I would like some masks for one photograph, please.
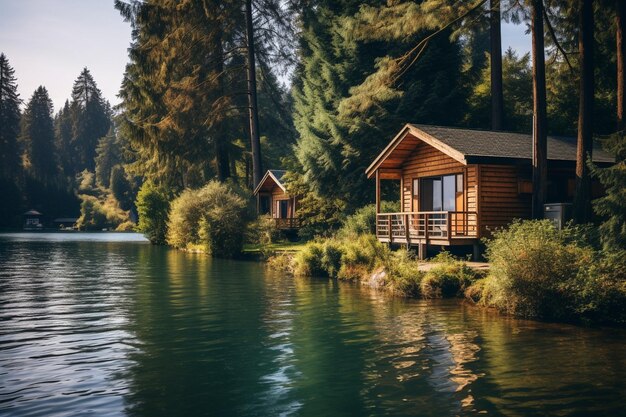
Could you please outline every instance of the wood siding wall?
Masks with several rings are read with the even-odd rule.
[[[499,165],[480,165],[479,170],[479,186],[480,190],[479,213],[482,234],[488,233],[488,229],[492,229],[505,226],[511,222],[514,218],[530,218],[531,214],[531,200],[529,194],[519,194],[518,183],[519,178],[518,170],[515,166]]]
[[[402,167],[402,211],[407,212],[420,210],[421,209],[412,207],[412,189],[413,179],[452,174],[464,174],[464,193],[465,207],[459,207],[458,211],[477,211],[477,187],[478,183],[477,174],[478,170],[476,165],[466,166],[457,161],[444,153],[422,142],[416,146],[414,151],[407,159]]]

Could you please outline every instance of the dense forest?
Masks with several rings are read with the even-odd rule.
[[[373,184],[365,179],[364,170],[390,139],[406,122],[525,132],[536,130],[540,139],[547,134],[579,136],[581,179],[590,176],[585,154],[593,136],[602,138],[623,129],[624,70],[621,20],[625,11],[621,1],[503,0],[456,1],[450,0],[397,1],[384,3],[370,1],[282,0],[229,1],[115,0],[115,7],[132,28],[132,43],[120,93],[121,104],[113,109],[104,99],[88,69],[84,69],[74,83],[69,100],[55,114],[45,87],[39,87],[26,102],[17,95],[18,78],[4,53],[0,58],[0,176],[0,226],[19,226],[21,212],[33,207],[52,217],[81,215],[81,226],[129,228],[135,219],[135,198],[144,182],[165,188],[172,198],[188,188],[198,188],[214,179],[249,190],[257,184],[265,168],[287,168],[291,185],[303,197],[301,212],[312,220],[322,217],[327,224],[374,200]],[[502,49],[501,28],[503,22],[525,25],[532,34],[532,55]],[[584,180],[577,194],[584,199]]]

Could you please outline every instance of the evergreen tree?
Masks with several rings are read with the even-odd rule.
[[[72,115],[69,100],[66,100],[63,107],[59,111],[55,117],[54,123],[55,127],[55,139],[56,147],[62,170],[65,176],[72,177],[75,173],[73,167],[72,132]]]
[[[70,149],[73,172],[77,173],[85,169],[94,170],[95,166],[96,146],[99,139],[107,133],[110,125],[110,116],[107,112],[107,106],[97,85],[88,69],[84,68],[74,83],[70,107],[72,126],[72,138]]]
[[[450,41],[445,35],[434,39],[416,64],[405,70],[399,82],[388,82],[386,68],[394,66],[394,57],[409,49],[407,39],[423,37],[423,32],[408,23],[419,17],[418,8],[414,2],[404,2],[391,6],[361,6],[360,2],[317,2],[316,7],[304,12],[300,51],[301,63],[297,69],[294,90],[295,124],[300,136],[296,148],[296,155],[304,177],[313,191],[326,198],[343,200],[351,210],[373,199],[372,183],[365,178],[364,171],[374,157],[385,145],[391,135],[407,122],[455,125],[460,119],[463,111],[464,93],[460,82],[462,62],[459,43]]]
[[[0,56],[0,178],[15,179],[19,173],[20,155],[18,140],[20,128],[20,110],[19,108],[21,101],[17,92],[17,85],[14,70],[10,65],[5,54],[3,52]]]
[[[589,170],[589,165],[592,161],[593,141],[593,115],[595,82],[594,69],[594,19],[593,0],[579,0],[579,46],[580,68],[580,85],[577,152],[576,165],[576,188],[573,211],[574,220],[579,223],[585,223],[591,221],[591,182]]]
[[[520,57],[510,48],[505,53],[502,60],[504,111],[504,123],[507,127],[507,130],[530,133],[532,128],[532,76],[530,62],[530,54],[526,54]],[[491,71],[489,67],[484,67],[481,76],[473,86],[468,101],[469,106],[466,121],[469,127],[482,128],[489,126],[490,88]]]
[[[123,116],[121,129],[141,158],[138,164],[143,166],[143,172],[158,184],[166,183],[176,189],[181,189],[197,182],[203,183],[213,177],[223,180],[234,174],[230,169],[236,165],[236,158],[250,155],[248,140],[244,152],[232,144],[251,133],[244,126],[248,126],[248,109],[246,73],[246,52],[253,49],[246,44],[245,5],[243,1],[222,2],[193,0],[179,4],[161,0],[116,2],[116,7],[133,27],[133,44],[130,51],[131,62],[127,67],[121,91]],[[289,49],[277,36],[288,23],[282,22],[281,1],[263,0],[253,4],[254,57],[259,67],[274,68],[267,61],[288,55]],[[285,139],[277,137],[271,139],[285,144]],[[258,69],[255,80],[260,79]]]
[[[98,184],[109,189],[111,174],[113,167],[121,163],[120,151],[118,147],[117,140],[113,127],[111,127],[107,135],[100,138],[96,149],[95,168],[96,179]]]
[[[21,138],[25,152],[24,156],[25,166],[30,177],[43,184],[56,184],[58,179],[59,172],[54,141],[54,131],[52,115],[52,102],[45,87],[41,86],[36,89],[26,107],[22,121]]]

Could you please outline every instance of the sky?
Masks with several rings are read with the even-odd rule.
[[[114,105],[119,103],[117,96],[128,59],[127,50],[130,44],[131,29],[129,24],[123,21],[118,11],[113,8],[113,0],[0,0],[0,52],[4,52],[15,71],[20,98],[26,102],[40,84],[47,88],[54,105],[54,112],[58,111],[70,96],[73,83],[83,68],[88,67],[105,98]],[[510,46],[521,54],[530,51],[530,36],[525,34],[525,25],[502,24],[503,52]]]

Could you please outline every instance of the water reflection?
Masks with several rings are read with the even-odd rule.
[[[509,319],[451,301],[410,301],[392,298],[366,289],[325,280],[287,278],[251,262],[226,261],[134,243],[81,241],[55,242],[0,237],[0,402],[3,415],[72,415],[91,412],[97,415],[162,416],[206,415],[357,416],[402,415],[447,416],[483,414],[494,415],[620,415],[626,395],[626,345],[623,330],[598,330]]]

